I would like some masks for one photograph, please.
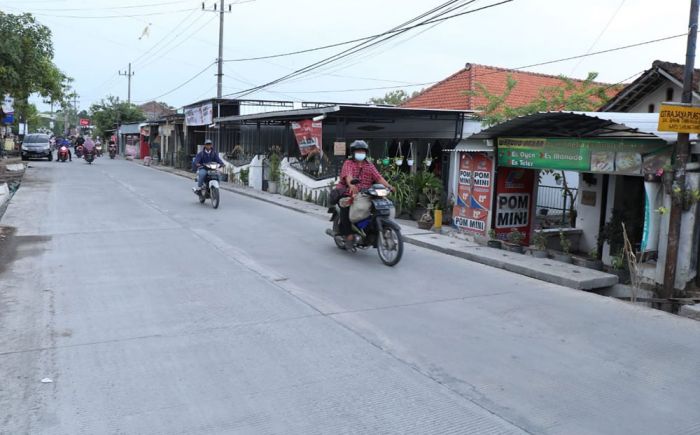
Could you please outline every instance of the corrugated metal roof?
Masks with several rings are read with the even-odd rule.
[[[446,149],[442,152],[494,152],[494,147],[486,144],[484,140],[479,140],[463,139],[452,149]]]
[[[676,139],[676,133],[659,132],[657,128],[659,113],[595,112],[541,112],[516,118],[488,128],[470,136],[469,139],[490,139],[507,136],[526,137],[577,137],[600,138],[654,139],[660,139],[672,144]]]

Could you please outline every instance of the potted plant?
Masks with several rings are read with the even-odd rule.
[[[269,169],[268,192],[276,195],[279,191],[278,184],[280,180],[281,172],[280,168],[281,166],[281,159],[278,151],[274,146],[269,158]]]
[[[621,250],[615,255],[611,256],[611,270],[610,272],[618,276],[620,284],[627,284],[630,280],[630,275],[629,270],[625,269],[626,264],[624,254]]]
[[[487,246],[492,248],[501,249],[502,247],[502,241],[497,238],[497,235],[495,229],[490,229],[488,232],[489,239],[487,243]]]
[[[418,219],[417,224],[420,229],[429,230],[432,228],[433,224],[434,221],[432,217],[429,209],[425,211],[425,213]]]
[[[566,234],[562,229],[559,233],[560,241],[560,245],[562,252],[560,253],[554,253],[553,257],[555,260],[567,263],[572,263],[572,258],[570,252],[571,243],[568,238]]]
[[[588,253],[588,257],[582,262],[584,267],[596,270],[603,270],[603,265],[602,261],[598,257],[598,252],[599,254],[598,246],[593,247]]]
[[[409,167],[412,167],[414,163],[413,150],[413,145],[411,142],[409,145],[409,153],[407,159],[407,163]]]
[[[531,250],[532,256],[536,258],[547,258],[548,254],[547,249],[547,238],[543,230],[540,229],[534,233],[533,237],[533,241],[534,249]]]
[[[516,253],[522,253],[524,252],[522,244],[521,244],[525,237],[525,234],[514,228],[512,228],[507,236],[508,243],[506,244],[508,251]]]

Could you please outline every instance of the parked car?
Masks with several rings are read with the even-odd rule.
[[[26,135],[21,146],[21,156],[22,160],[27,160],[30,158],[46,158],[51,162],[53,158],[50,142],[50,136],[46,134],[35,134]]]

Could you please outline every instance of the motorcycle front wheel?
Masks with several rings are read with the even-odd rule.
[[[378,238],[377,248],[380,259],[386,265],[391,267],[396,265],[401,259],[403,252],[403,242],[400,231],[390,227],[386,227],[379,233]]]
[[[210,188],[210,194],[213,208],[216,209],[219,207],[220,200],[219,189],[215,187]]]

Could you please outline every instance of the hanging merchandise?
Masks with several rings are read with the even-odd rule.
[[[407,163],[409,167],[412,167],[414,163],[413,152],[413,142],[410,142],[409,145],[409,154],[407,158]]]
[[[432,155],[431,152],[432,144],[430,143],[428,143],[428,148],[427,155],[424,161],[426,168],[429,168],[433,161]]]
[[[398,141],[397,151],[395,159],[395,164],[398,166],[402,166],[404,161],[402,151],[402,142]]]
[[[388,166],[390,163],[391,158],[390,160],[388,153],[388,141],[385,141],[384,150],[383,154],[381,155],[383,156],[381,161],[384,166]]]

